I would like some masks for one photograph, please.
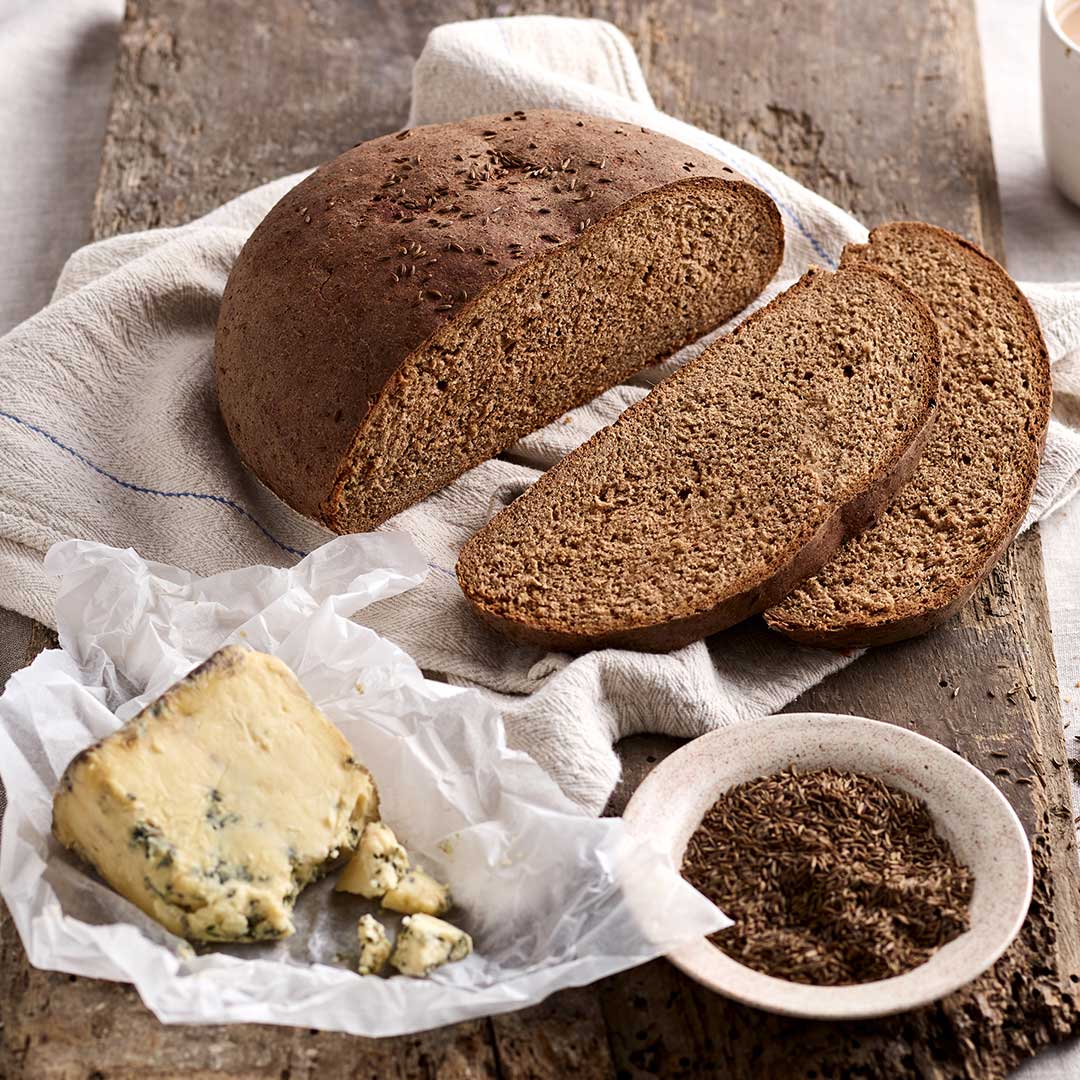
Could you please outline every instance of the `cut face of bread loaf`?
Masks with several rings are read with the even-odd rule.
[[[796,285],[652,390],[649,395],[557,465],[464,545],[456,572],[466,598],[480,616],[513,638],[567,651],[612,646],[666,651],[727,627],[773,604],[832,555],[846,536],[872,520],[914,467],[925,441],[939,382],[939,342],[933,319],[917,297],[877,269],[851,267],[834,273],[812,270]]]
[[[893,223],[874,230],[867,245],[849,246],[842,257],[844,266],[877,264],[900,279],[923,298],[936,316],[942,341],[942,385],[939,414],[926,451],[912,479],[875,526],[847,544],[833,560],[765,615],[770,626],[797,641],[815,645],[854,646],[881,644],[928,631],[964,604],[1016,533],[1023,520],[1033,491],[1050,414],[1052,392],[1047,351],[1036,319],[1026,299],[1002,267],[975,246],[939,228],[918,223]]]
[[[420,128],[364,143],[323,166],[282,199],[248,240],[230,276],[221,307],[216,342],[216,383],[222,415],[239,454],[260,479],[297,510],[341,532],[370,529],[541,426],[721,324],[752,301],[772,278],[783,256],[783,229],[773,201],[729,168],[681,143],[638,127],[559,111],[537,111]]]

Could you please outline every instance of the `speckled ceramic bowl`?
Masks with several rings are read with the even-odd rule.
[[[796,983],[762,974],[739,963],[703,939],[670,955],[673,963],[701,984],[748,1005],[791,1016],[826,1019],[868,1018],[906,1011],[934,1001],[968,983],[992,965],[1018,933],[1030,903],[1033,871],[1029,844],[1018,818],[996,786],[976,768],[935,741],[898,726],[860,717],[826,714],[786,714],[750,721],[703,736],[681,748],[657,766],[636,791],[623,816],[632,831],[651,836],[678,866],[690,837],[720,794],[738,783],[778,772],[793,763],[804,771],[826,767],[875,775],[926,802],[939,832],[975,876],[970,929],[936,952],[927,962],[901,976],[857,985],[824,987]]]

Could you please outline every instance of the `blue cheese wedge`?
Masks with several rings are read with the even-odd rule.
[[[444,914],[453,906],[449,888],[419,868],[415,868],[404,874],[392,889],[387,890],[382,899],[383,907],[396,912],[407,914],[420,913],[437,916]]]
[[[359,975],[377,975],[385,965],[391,954],[392,946],[385,927],[370,914],[364,914],[360,919],[358,925],[359,958],[358,967]]]
[[[465,958],[472,953],[472,940],[468,934],[449,923],[426,914],[416,914],[404,917],[390,960],[391,965],[403,974],[416,977],[425,977],[442,965]]]
[[[342,873],[335,887],[336,891],[357,894],[369,899],[378,899],[396,886],[409,869],[409,859],[405,850],[397,840],[392,830],[384,822],[370,822],[365,828],[356,852]]]
[[[286,665],[274,657],[235,645],[220,650],[113,734],[79,754],[67,768],[54,798],[53,831],[60,842],[91,864],[114,889],[176,935],[200,942],[257,941],[283,938],[293,933],[292,908],[300,891],[356,847],[365,825],[378,817],[378,794],[369,772],[355,760],[346,737],[323,716]]]

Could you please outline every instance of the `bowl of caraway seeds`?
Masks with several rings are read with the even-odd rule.
[[[672,962],[701,984],[744,1003],[784,1015],[824,1019],[865,1018],[906,1011],[935,1001],[974,979],[992,965],[1019,932],[1033,890],[1031,853],[1024,830],[1006,799],[981,771],[942,745],[905,728],[860,717],[825,714],[790,714],[762,718],[710,733],[685,745],[657,766],[636,791],[624,815],[629,830],[659,843],[690,882],[732,920],[731,926],[670,955]]]

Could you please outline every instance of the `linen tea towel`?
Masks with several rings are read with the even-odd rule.
[[[7,465],[0,478],[0,603],[51,623],[54,585],[41,568],[49,544],[74,537],[133,547],[146,557],[205,574],[252,563],[291,564],[330,535],[284,506],[241,467],[218,416],[212,386],[212,341],[218,303],[231,264],[251,229],[299,176],[262,186],[187,226],[117,237],[83,248],[68,262],[51,305],[0,341],[0,450]],[[410,532],[427,557],[430,572],[423,586],[364,611],[363,621],[407,650],[423,668],[455,683],[478,687],[502,707],[510,744],[530,752],[576,800],[595,813],[602,808],[618,776],[617,738],[644,730],[687,736],[776,710],[851,658],[795,647],[753,622],[666,656],[607,649],[577,658],[511,644],[480,625],[466,609],[452,572],[462,542],[536,476],[646,393],[652,383],[704,346],[700,342],[665,364],[611,390],[465,476],[385,526]],[[531,16],[451,24],[433,30],[415,69],[410,126],[520,108],[564,107],[648,126],[716,156],[768,190],[781,209],[788,237],[784,266],[758,307],[797,278],[810,263],[834,267],[844,243],[866,239],[866,230],[853,218],[752,155],[656,110],[631,47],[620,32],[606,22]],[[1079,369],[1080,287],[1028,290],[1042,321],[1060,382]],[[1054,422],[1029,522],[1072,495],[1080,475],[1080,428]]]

